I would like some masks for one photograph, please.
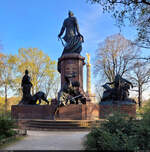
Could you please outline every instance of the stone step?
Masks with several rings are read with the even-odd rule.
[[[94,122],[81,122],[83,121],[79,122],[58,122],[52,121],[54,122],[42,121],[32,121],[28,122],[29,124],[38,125],[46,125],[57,126],[61,126],[59,125],[64,126],[69,126],[67,125],[72,126],[77,126],[86,125],[87,126],[92,124]]]
[[[31,125],[44,126],[79,126],[83,125],[79,123],[69,123],[71,124],[67,123],[47,123],[33,122],[28,123]],[[84,124],[85,125],[90,125],[88,123],[86,124]]]
[[[29,120],[23,123],[23,125],[24,125],[26,129],[33,130],[39,130],[37,129],[42,130],[82,130],[86,129],[85,130],[89,129],[93,126],[98,126],[100,122],[100,121],[96,120],[98,121],[88,120],[55,120],[57,121],[51,120]]]
[[[99,120],[49,120],[35,119],[28,119],[28,121],[37,122],[42,122],[55,123],[75,123],[86,122],[90,123],[91,122],[99,122]]]
[[[47,126],[49,125],[45,126],[42,126],[38,125],[40,126],[34,125],[29,125],[26,127],[37,128],[47,128],[54,129],[52,128],[57,129],[76,129],[74,128],[78,129],[78,128],[82,129],[87,128],[91,128],[86,126],[85,127],[83,126]]]
[[[33,130],[36,131],[34,130],[39,131],[68,131],[66,132],[71,131],[89,131],[92,129],[90,128],[70,128],[72,129],[68,128],[64,128],[58,129],[54,128],[50,129],[52,128],[36,128],[32,127],[34,128],[30,127],[25,129],[29,130]]]

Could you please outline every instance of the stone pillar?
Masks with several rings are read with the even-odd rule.
[[[87,82],[86,85],[87,83],[87,88],[86,92],[89,97],[91,94],[91,69],[90,58],[90,54],[87,53],[86,55],[87,57],[87,65],[86,63],[87,69]]]
[[[84,62],[85,58],[80,55],[81,54],[73,53],[67,53],[69,54],[65,54],[58,59],[58,70],[61,74],[61,88],[62,88],[65,82],[65,75],[69,75],[73,73],[74,72],[76,73],[76,77],[71,79],[73,80],[71,81],[78,81],[80,83],[80,87],[83,91],[83,67],[85,63]]]
[[[87,65],[86,63],[87,71],[87,79],[86,86],[87,84],[86,88],[87,86],[86,94],[89,98],[91,100],[88,100],[94,103],[96,103],[96,95],[92,93],[91,88],[91,69],[90,58],[90,54],[87,53],[86,55],[87,57]]]

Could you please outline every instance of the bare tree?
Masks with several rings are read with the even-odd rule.
[[[45,91],[46,95],[46,96],[50,96],[52,98],[57,98],[57,95],[60,88],[60,77],[58,72],[56,72],[52,75],[54,76],[48,76],[46,75],[43,80],[42,85],[39,87],[44,89],[42,90]]]
[[[137,90],[133,90],[137,92],[138,92],[138,103],[140,109],[142,106],[142,96],[143,92],[147,89],[148,85],[147,85],[149,81],[150,83],[150,70],[148,66],[149,66],[149,63],[147,62],[135,61],[137,62],[133,65],[133,69],[130,75],[131,75],[130,77],[130,81],[131,79],[135,87],[137,87]]]
[[[97,82],[95,85],[95,89],[96,97],[98,102],[101,100],[102,96],[103,89]]]
[[[94,66],[94,74],[100,79],[106,80],[110,82],[114,81],[115,76],[116,74],[120,74],[122,76],[126,73],[130,71],[133,66],[132,67],[134,60],[132,60],[136,57],[137,57],[138,48],[132,45],[131,41],[130,41],[126,39],[121,35],[119,34],[115,34],[117,35],[113,35],[106,38],[104,42],[100,44],[98,49],[96,53],[95,61]]]
[[[60,85],[61,81],[60,82],[60,77],[59,72],[58,74],[55,78],[53,85],[50,92],[51,94],[51,98],[56,98],[57,100],[58,93],[60,89]]]

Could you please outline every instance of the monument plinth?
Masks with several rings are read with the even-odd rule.
[[[87,104],[71,104],[67,106],[61,107],[58,109],[58,115],[55,116],[55,119],[58,120],[95,120],[99,119],[99,106],[98,104],[94,104],[90,102],[87,102]]]
[[[70,74],[75,73],[76,75],[76,77],[72,78],[72,81],[78,81],[80,83],[80,87],[83,91],[83,67],[85,64],[84,60],[86,59],[79,54],[77,53],[67,53],[69,54],[65,54],[58,59],[58,70],[61,74],[61,89],[64,86],[65,82],[65,75],[72,75]]]
[[[43,119],[54,120],[54,116],[56,108],[56,106],[48,105],[13,105],[11,108],[11,117],[14,119],[20,120],[21,119]]]
[[[100,110],[99,115],[99,117],[103,119],[104,118],[106,118],[111,115],[115,112],[117,112],[128,115],[135,118],[136,116],[136,104],[134,103],[132,103],[128,101],[120,102],[120,104],[118,100],[118,104],[115,104],[110,101],[111,102],[102,102],[100,103],[99,112]]]
[[[126,114],[133,117],[136,117],[136,103],[134,99],[129,98],[129,90],[131,86],[133,89],[133,84],[129,81],[122,77],[122,76],[118,74],[114,76],[116,77],[115,78],[113,82],[108,82],[103,85],[104,89],[103,95],[100,104],[100,118],[103,118],[108,117],[108,116],[113,114],[113,112],[117,112]],[[112,87],[108,86],[111,85],[114,84],[114,86]]]

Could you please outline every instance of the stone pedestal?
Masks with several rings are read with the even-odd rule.
[[[98,108],[100,108],[99,117],[101,119],[106,118],[111,115],[115,112],[117,112],[121,113],[126,114],[132,117],[136,117],[136,104],[134,103],[123,102],[118,104],[109,103],[105,102],[101,102],[103,103],[100,103],[100,107]]]
[[[92,94],[88,94],[86,93],[87,98],[88,98],[91,103],[95,103],[96,104],[97,103],[96,99],[96,95],[91,93]]]
[[[71,104],[67,106],[61,107],[59,109],[57,113],[56,114],[55,119],[58,120],[94,120],[99,119],[99,106],[98,104],[94,104],[89,102],[86,104]]]
[[[46,119],[53,120],[54,118],[55,106],[47,105],[13,105],[11,108],[11,115],[13,119]]]
[[[76,53],[72,53],[68,54],[65,54],[61,57],[58,59],[58,70],[61,74],[61,88],[62,88],[65,82],[65,75],[69,75],[73,73],[74,72],[76,73],[76,77],[71,79],[73,80],[71,81],[76,81],[80,82],[80,87],[83,91],[83,65],[85,64],[84,62],[85,58],[80,55]]]

